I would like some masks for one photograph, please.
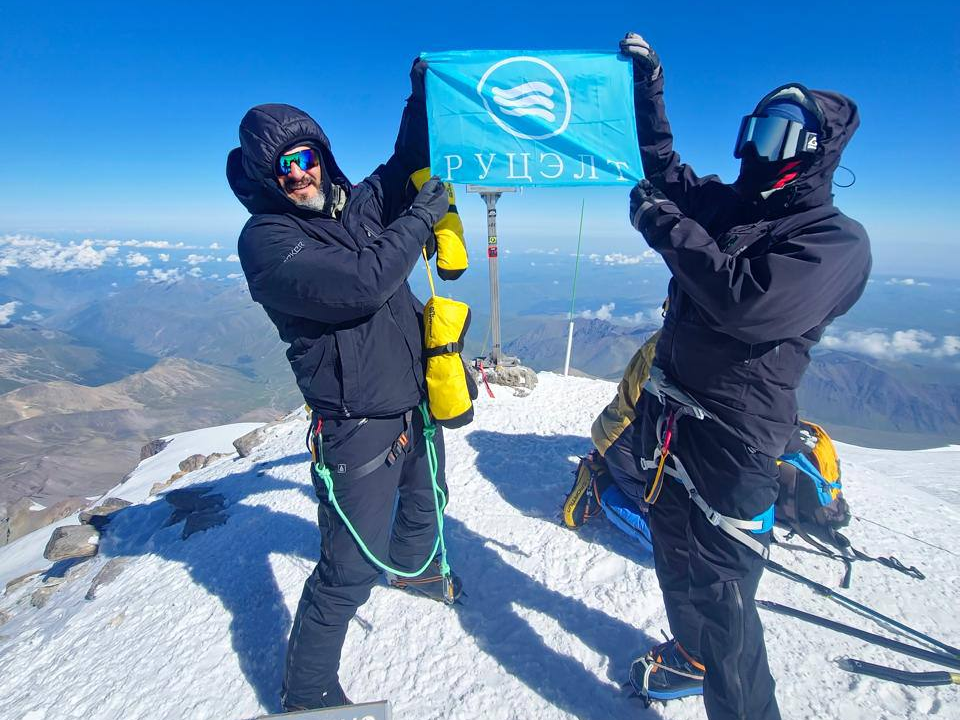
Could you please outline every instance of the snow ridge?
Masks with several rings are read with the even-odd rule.
[[[495,387],[496,399],[481,397],[473,425],[446,434],[450,501],[447,524],[451,563],[465,582],[464,604],[449,608],[378,586],[349,629],[340,676],[348,695],[358,701],[390,698],[397,718],[703,718],[700,700],[688,699],[644,711],[620,689],[630,661],[667,627],[651,559],[609,524],[597,521],[575,534],[558,525],[558,510],[579,454],[589,449],[589,423],[616,390],[609,382],[541,374],[539,387],[526,399]],[[305,418],[297,412],[273,429],[273,437],[246,459],[235,456],[189,474],[172,486],[206,488],[225,497],[226,524],[181,539],[181,524],[167,525],[172,507],[160,497],[148,498],[145,490],[166,477],[187,454],[221,452],[248,429],[227,426],[179,436],[163,452],[142,462],[129,482],[109,492],[137,503],[118,512],[103,535],[100,556],[66,571],[63,583],[42,608],[30,607],[29,597],[45,576],[30,580],[0,599],[0,611],[11,618],[0,627],[0,717],[22,720],[48,718],[248,718],[276,710],[287,634],[303,582],[319,556],[315,501],[304,448]],[[955,478],[955,452],[879,452],[840,444],[846,494],[857,516],[849,531],[856,544],[875,554],[894,554],[928,574],[923,583],[871,564],[858,563],[849,595],[951,643],[960,640],[955,598],[960,597],[960,558],[950,545],[960,519],[960,487]],[[783,717],[856,719],[959,717],[954,689],[904,687],[843,673],[832,662],[842,655],[912,669],[936,669],[786,617],[762,615]],[[884,633],[800,586],[767,574],[758,595]],[[774,559],[835,588],[840,565],[807,553],[776,546]],[[0,550],[0,580],[6,581],[38,562],[37,541],[28,537]],[[119,577],[86,601],[90,579],[112,558],[126,559]]]

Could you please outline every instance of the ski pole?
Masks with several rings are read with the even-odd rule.
[[[795,608],[764,600],[756,600],[757,605],[765,609],[802,620],[834,631],[854,637],[899,653],[937,664],[960,670],[960,658],[906,644],[883,636],[848,625],[812,614]]]
[[[916,686],[932,686],[956,684],[960,685],[960,673],[952,673],[944,671],[924,672],[912,672],[874,664],[851,658],[843,658],[838,661],[838,665],[846,671],[865,675],[902,684]]]
[[[945,643],[889,617],[833,590],[822,584],[793,571],[768,558],[766,565],[770,570],[784,577],[808,586],[819,594],[826,596],[881,623],[887,624],[913,637],[936,647],[952,656],[956,660],[960,661],[960,649]]]

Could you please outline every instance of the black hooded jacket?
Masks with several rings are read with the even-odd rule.
[[[375,417],[399,414],[417,405],[425,394],[422,348],[422,307],[406,283],[432,230],[421,218],[407,212],[414,193],[407,180],[411,173],[429,165],[426,117],[423,96],[415,91],[405,107],[394,155],[358,185],[351,186],[334,159],[327,137],[315,121],[297,108],[279,104],[258,106],[247,113],[240,126],[240,146],[229,153],[226,172],[232,191],[252,215],[239,236],[238,252],[252,298],[263,306],[289,348],[286,353],[306,402],[325,417]],[[276,166],[282,151],[299,144],[309,144],[321,150],[325,180],[342,188],[349,197],[338,216],[299,208],[287,198],[276,181]]]
[[[871,267],[869,240],[864,228],[834,207],[830,183],[842,152],[860,123],[855,103],[840,94],[791,85],[777,90],[810,106],[821,121],[819,148],[794,182],[763,196],[748,191],[747,177],[726,185],[716,176],[698,177],[673,151],[673,140],[663,102],[663,74],[657,80],[637,82],[635,96],[641,153],[646,177],[679,207],[680,214],[663,214],[644,229],[646,242],[663,257],[672,274],[663,332],[657,346],[655,362],[724,422],[747,445],[774,457],[782,454],[797,425],[796,390],[809,363],[811,350],[832,320],[848,311],[862,295]],[[756,113],[775,95],[764,97]]]

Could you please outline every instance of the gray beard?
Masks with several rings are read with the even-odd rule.
[[[306,200],[300,201],[294,201],[298,207],[317,212],[324,212],[326,209],[327,198],[322,191],[318,189],[318,193],[314,196]]]

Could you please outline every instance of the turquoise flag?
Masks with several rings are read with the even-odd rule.
[[[446,181],[489,186],[542,186],[631,185],[642,177],[633,102],[633,69],[630,61],[612,53],[573,51],[483,51],[422,53],[428,64],[426,86],[432,171]]]

